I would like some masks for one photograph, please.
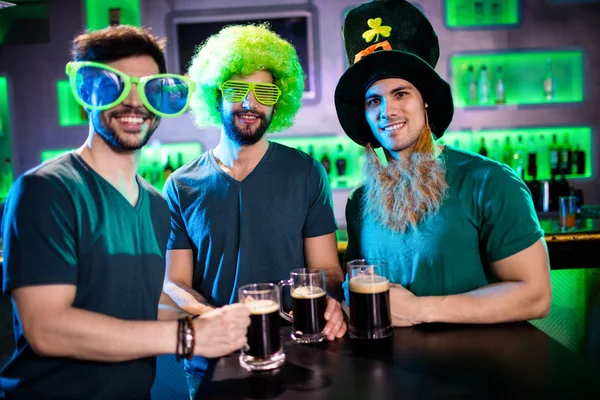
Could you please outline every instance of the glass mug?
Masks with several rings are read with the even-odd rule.
[[[279,312],[279,288],[274,283],[261,283],[259,284],[251,284],[240,287],[238,291],[239,302],[246,305],[250,309],[251,315],[251,322],[248,328],[247,337],[248,346],[242,349],[239,359],[240,365],[247,370],[251,371],[270,370],[280,367],[285,361],[285,355],[282,347],[280,335]]]
[[[360,259],[348,262],[347,266],[349,277],[350,305],[349,337],[356,339],[380,339],[390,337],[394,334],[391,323],[391,316],[389,290],[388,269],[385,261],[379,260]]]
[[[293,316],[287,313],[281,307],[280,316],[293,323],[291,336],[296,342],[303,343],[314,343],[322,341],[326,338],[323,332],[326,322],[324,317],[326,305],[326,283],[324,270],[310,270],[304,268],[292,270],[290,279],[279,282],[280,290],[289,285],[292,299],[292,306]]]

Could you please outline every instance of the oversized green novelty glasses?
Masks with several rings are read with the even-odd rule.
[[[133,83],[137,85],[138,94],[144,106],[150,111],[158,116],[173,117],[183,114],[189,105],[193,93],[195,89],[195,82],[188,78],[177,74],[160,74],[143,77],[135,77],[127,75],[120,71],[102,63],[85,61],[83,62],[69,62],[66,66],[66,70],[74,96],[81,105],[90,110],[105,110],[115,107],[125,100],[131,91]]]
[[[277,103],[278,100],[281,93],[280,89],[275,84],[265,83],[259,83],[235,80],[228,80],[221,84],[220,88],[224,99],[232,103],[240,102],[247,96],[250,90],[252,90],[257,101],[266,106],[271,106]]]

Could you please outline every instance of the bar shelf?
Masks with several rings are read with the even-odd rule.
[[[521,13],[519,0],[445,0],[445,9],[446,25],[451,29],[473,28],[480,29],[505,27],[512,27],[517,26],[520,22]]]

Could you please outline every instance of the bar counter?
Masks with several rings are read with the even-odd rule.
[[[599,368],[588,363],[527,322],[490,325],[455,325],[433,324],[404,328],[395,328],[393,339],[381,341],[357,341],[345,337],[339,340],[312,345],[297,344],[289,339],[289,326],[281,329],[287,361],[278,371],[248,373],[239,366],[237,354],[220,359],[209,371],[199,391],[202,399],[273,399],[290,400],[353,399],[472,398],[527,398],[600,399]]]
[[[600,257],[598,257],[598,250],[600,247],[600,219],[594,219],[588,218],[579,220],[578,219],[576,228],[564,229],[560,228],[558,219],[541,219],[540,224],[545,234],[545,240],[547,244],[550,260],[550,266],[552,270],[565,269],[600,268]],[[347,234],[346,230],[340,229],[337,234],[338,240],[338,253],[341,261],[347,246]]]

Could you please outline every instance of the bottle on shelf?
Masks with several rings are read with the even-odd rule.
[[[560,173],[565,174],[572,174],[572,150],[569,143],[568,134],[566,131],[563,138],[563,144],[561,148],[560,165]]]
[[[483,6],[483,1],[479,0],[478,0],[474,2],[475,20],[476,24],[481,24],[483,20],[484,13]]]
[[[14,180],[14,175],[13,170],[12,163],[10,158],[6,158],[4,164],[4,170],[0,176],[0,198],[2,201],[6,198]]]
[[[112,26],[120,25],[121,23],[121,9],[119,8],[109,8],[109,25]]]
[[[572,163],[572,172],[580,175],[584,175],[586,167],[585,160],[585,151],[581,149],[579,144],[577,144],[573,152]]]
[[[485,144],[485,138],[482,137],[481,140],[480,149],[479,147],[478,153],[483,156],[487,157],[488,156],[488,152],[486,147]]]
[[[490,81],[488,76],[487,67],[482,64],[480,72],[478,86],[479,91],[478,95],[479,97],[478,99],[480,104],[488,104],[490,100]]]
[[[342,144],[338,144],[337,147],[337,153],[336,160],[335,162],[337,175],[340,177],[345,176],[346,172],[346,159],[344,155],[344,152]]]
[[[503,74],[502,66],[498,66],[497,69],[496,73],[495,90],[495,100],[496,104],[505,104],[505,94]]]
[[[314,158],[315,156],[314,150],[314,146],[311,144],[309,144],[307,149],[308,155],[309,155]]]
[[[500,144],[498,139],[494,139],[492,143],[491,149],[489,155],[490,153],[490,158],[496,161],[501,162],[502,162],[502,152],[500,148]]]
[[[331,170],[331,163],[327,153],[327,148],[325,147],[320,161],[324,168],[327,174],[329,175]]]
[[[512,163],[512,167],[522,179],[524,179],[525,165],[525,152],[523,146],[523,139],[520,134],[517,138],[517,143],[514,149]]]
[[[176,169],[178,169],[185,165],[184,164],[183,156],[181,152],[180,151],[177,155],[177,165]]]
[[[501,11],[500,6],[500,0],[493,0],[491,7],[492,23],[496,24],[500,22]]]
[[[471,105],[476,104],[477,100],[477,84],[474,69],[472,65],[469,65],[465,74],[465,80],[464,85],[465,83],[466,103],[467,105]]]
[[[510,142],[510,138],[508,135],[505,139],[505,144],[502,153],[502,162],[507,165],[511,167],[512,167],[513,151]]]
[[[167,155],[167,160],[164,166],[163,171],[163,181],[166,181],[169,176],[174,172],[174,168],[171,162],[170,155]]]
[[[544,94],[546,101],[550,101],[554,98],[555,94],[555,82],[554,77],[552,71],[552,67],[551,60],[548,59],[546,62],[546,69],[543,84]]]
[[[557,139],[557,135],[553,133],[552,139],[552,143],[549,149],[549,163],[550,175],[553,176],[558,175],[560,171],[560,162],[561,150],[558,144]]]
[[[534,180],[537,178],[537,155],[534,136],[530,136],[529,138],[527,150],[527,163],[526,161],[527,169],[527,175]]]
[[[539,140],[537,146],[537,167],[538,175],[547,176],[550,170],[549,167],[549,148],[545,137],[543,134],[539,136]]]

